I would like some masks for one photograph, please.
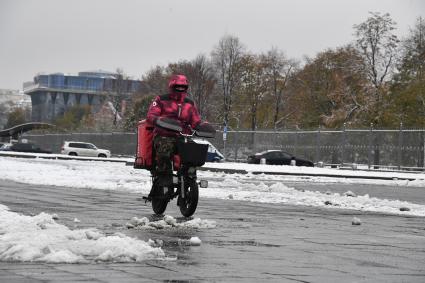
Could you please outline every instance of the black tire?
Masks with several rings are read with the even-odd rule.
[[[167,207],[169,200],[169,199],[164,196],[163,192],[158,191],[162,189],[161,187],[155,187],[154,190],[154,195],[152,198],[152,208],[155,214],[160,215],[162,215],[165,211]]]
[[[70,152],[69,155],[72,156],[77,156],[77,153],[73,152]]]
[[[104,154],[99,154],[98,157],[101,158],[105,158],[108,157]]]
[[[195,212],[197,207],[199,195],[199,190],[198,185],[195,180],[190,180],[192,181],[187,182],[187,186],[184,186],[187,188],[186,192],[186,196],[183,200],[180,195],[178,198],[178,202],[181,214],[186,217],[188,217],[192,216]]]

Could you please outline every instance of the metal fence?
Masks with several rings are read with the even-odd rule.
[[[21,137],[31,141],[39,145],[43,148],[51,150],[54,153],[60,153],[64,141],[74,141],[89,142],[95,144],[97,147],[110,150],[113,155],[118,156],[116,155],[132,156],[135,154],[136,146],[136,134],[128,132],[113,132],[111,133],[79,133],[57,134],[25,134]]]
[[[391,130],[380,130],[372,129],[360,129],[324,130],[308,131],[228,131],[224,141],[222,132],[218,132],[215,139],[211,141],[226,157],[230,161],[245,161],[248,155],[265,150],[274,149],[280,149],[310,160],[316,163],[321,162],[328,164],[341,165],[349,163],[364,164],[370,167],[385,166],[390,166],[398,168],[423,168],[425,151],[424,147],[425,141],[425,130],[409,130],[405,129]],[[133,156],[136,148],[136,133],[119,133],[79,133],[65,134],[23,135],[27,138],[45,147],[49,148],[54,152],[59,152],[63,141],[67,140],[91,142],[102,148],[110,149],[113,155],[122,155]]]
[[[397,167],[424,167],[424,158],[425,130],[381,130],[371,129],[365,130],[353,129],[337,130],[295,131],[274,132],[270,131],[228,131],[225,142],[220,136],[216,138],[215,143],[219,148],[225,151],[225,155],[228,160],[246,160],[247,155],[269,149],[280,149],[291,153],[296,156],[304,157],[316,163],[321,162],[329,164],[342,165],[348,163],[364,164],[370,167],[381,165]]]

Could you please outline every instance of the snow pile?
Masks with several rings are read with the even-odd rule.
[[[352,225],[361,225],[361,220],[359,218],[355,217],[353,217],[352,221]]]
[[[179,239],[177,243],[180,246],[200,246],[202,242],[199,238],[199,237],[194,236],[196,237],[192,237],[189,239]]]
[[[76,263],[96,261],[119,262],[136,262],[148,259],[165,259],[164,251],[160,248],[151,246],[149,243],[117,233],[113,235],[107,236],[95,229],[89,229],[71,230],[65,226],[57,223],[53,220],[52,215],[41,213],[32,217],[19,214],[9,211],[6,206],[0,204],[0,261],[28,261],[58,263]]]
[[[126,222],[126,227],[130,229],[134,228],[139,229],[156,229],[177,228],[182,228],[201,229],[216,228],[216,222],[211,220],[203,220],[199,218],[195,218],[189,221],[182,222],[178,222],[173,216],[165,215],[162,219],[155,221],[151,221],[146,217],[141,218],[133,217],[127,224]]]
[[[413,180],[408,182],[407,186],[412,187],[417,187],[424,188],[425,186],[425,179],[415,179],[417,180]]]
[[[405,201],[381,199],[372,197],[368,195],[358,196],[349,191],[343,194],[326,192],[324,193],[317,191],[301,191],[288,187],[282,183],[273,183],[269,185],[262,183],[252,184],[233,181],[231,182],[210,182],[209,188],[202,190],[203,197],[229,199],[229,191],[232,191],[232,199],[265,203],[283,203],[291,205],[301,205],[319,207],[337,208],[386,213],[408,215],[425,216],[425,205],[414,204]],[[227,186],[232,183],[232,187]],[[409,210],[405,209],[400,208],[409,208]]]
[[[189,240],[192,246],[200,246],[202,242],[198,237],[191,237],[190,240]]]
[[[227,162],[225,163],[209,163],[204,166],[213,169],[220,169],[239,170],[258,175],[260,172],[274,173],[293,174],[292,179],[296,174],[295,178],[302,178],[308,176],[308,178],[324,178],[319,176],[338,177],[343,176],[361,178],[359,177],[368,178],[379,178],[392,179],[395,181],[401,181],[405,183],[414,182],[408,185],[415,186],[419,186],[424,187],[425,183],[425,175],[424,173],[380,171],[350,170],[344,170],[332,168],[326,168],[280,165],[275,165],[236,163]],[[412,179],[415,181],[409,181],[405,179]]]

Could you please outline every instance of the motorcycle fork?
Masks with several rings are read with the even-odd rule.
[[[187,175],[187,168],[183,165],[178,172],[177,177],[178,175],[178,192],[181,198],[184,199],[185,197],[185,178]]]
[[[182,166],[181,170],[179,170],[178,174],[178,178],[179,180],[178,185],[179,193],[180,197],[184,199],[186,197],[185,180],[192,179],[196,181],[196,167],[190,167]]]

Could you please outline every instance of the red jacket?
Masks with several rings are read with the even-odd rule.
[[[198,111],[193,101],[189,98],[188,98],[186,93],[172,93],[164,95],[157,96],[152,103],[148,111],[147,118],[149,122],[155,125],[154,121],[156,118],[161,117],[171,118],[180,121],[184,133],[191,133],[190,128],[194,129],[201,121]],[[169,136],[177,136],[178,133],[161,128],[155,127],[154,131],[154,135]]]

